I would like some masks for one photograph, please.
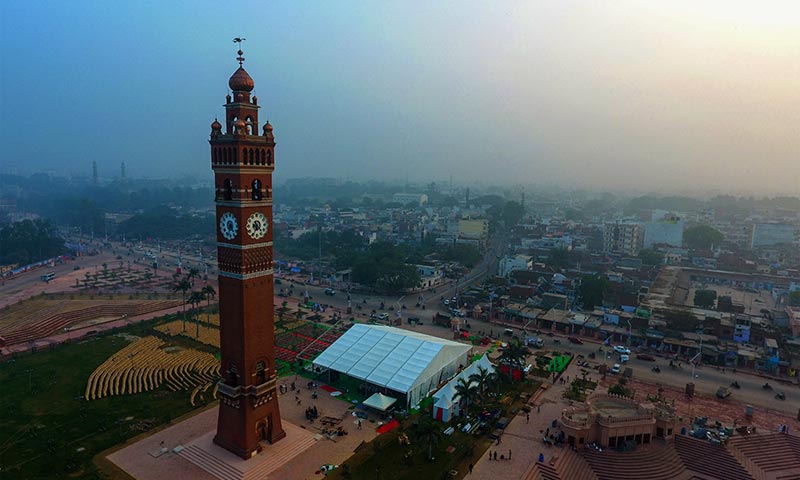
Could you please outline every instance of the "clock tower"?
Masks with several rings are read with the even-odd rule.
[[[258,100],[252,93],[254,81],[243,68],[243,52],[239,49],[237,58],[240,66],[229,79],[230,94],[226,97],[224,126],[216,119],[211,125],[210,143],[212,168],[214,172],[219,280],[221,375],[218,391],[220,402],[217,432],[213,442],[245,459],[250,458],[258,452],[260,442],[274,443],[286,436],[281,423],[276,386],[277,375],[274,350],[274,333],[272,199],[272,173],[274,169],[274,139],[272,127],[267,121],[259,135]]]

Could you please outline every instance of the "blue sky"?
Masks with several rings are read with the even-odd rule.
[[[245,67],[254,79],[262,115],[273,122],[278,141],[276,177],[323,176],[359,179],[445,180],[552,184],[597,188],[673,191],[796,192],[800,183],[800,10],[795,2],[682,1],[656,2],[627,1],[601,2],[563,0],[548,2],[326,2],[96,1],[6,2],[0,14],[0,140],[4,145],[0,167],[88,174],[95,159],[103,176],[116,175],[123,160],[131,176],[203,175],[210,177],[207,137],[213,117],[222,116],[228,76],[236,69],[234,36],[245,36]]]

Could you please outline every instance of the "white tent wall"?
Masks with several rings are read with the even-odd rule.
[[[440,419],[445,422],[449,421],[453,417],[459,415],[461,406],[459,396],[455,390],[455,386],[461,378],[468,380],[471,375],[479,373],[480,368],[484,368],[490,373],[495,371],[494,365],[490,363],[485,354],[480,359],[474,362],[449,380],[447,384],[432,395],[436,399],[432,413],[434,419]],[[473,381],[472,384],[477,383]]]
[[[408,405],[413,406],[417,404],[440,384],[455,375],[460,367],[466,365],[469,351],[464,351],[453,358],[452,354],[456,352],[446,352],[450,354],[439,355],[418,378],[408,396]],[[443,362],[439,365],[436,360]],[[449,358],[453,360],[445,362]]]

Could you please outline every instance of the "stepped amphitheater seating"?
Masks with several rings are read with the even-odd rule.
[[[608,450],[601,452],[586,449],[581,451],[581,455],[589,464],[599,480],[687,480],[691,477],[674,448],[669,445],[659,444],[652,444],[646,448],[630,452],[619,452]]]
[[[568,449],[557,449],[552,448],[542,451],[545,455],[545,463],[536,462],[522,478],[525,480],[598,480],[598,477],[592,471],[588,463],[579,455]]]
[[[764,434],[738,437],[732,438],[728,443],[728,448],[736,459],[747,469],[754,478],[768,480],[787,480],[800,478],[800,438],[793,435],[777,433]]]
[[[725,446],[717,446],[706,440],[681,435],[675,437],[674,447],[685,466],[694,473],[704,475],[711,478],[724,478],[728,480],[752,480],[751,476],[743,466],[737,460]]]
[[[190,401],[194,401],[198,391],[206,392],[219,376],[219,363],[210,353],[187,349],[171,354],[163,350],[164,342],[153,336],[142,338],[118,351],[93,371],[87,382],[85,396],[89,401],[106,396],[138,393],[154,389],[164,385],[171,390],[192,390]]]
[[[85,302],[78,303],[82,308],[66,311],[62,310],[70,307],[68,302],[67,306],[62,306],[44,309],[16,322],[8,328],[4,327],[0,333],[5,340],[5,345],[10,345],[28,342],[60,332],[66,327],[85,321],[103,317],[133,317],[171,308],[181,305],[181,300],[134,301],[120,300],[118,303],[95,305],[84,307]]]

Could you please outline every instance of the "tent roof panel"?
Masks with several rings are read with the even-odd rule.
[[[416,332],[410,332],[392,327],[356,324],[319,356],[314,363],[381,386],[406,393],[411,389],[422,373],[431,368],[433,363],[445,365],[469,350],[469,346],[456,342],[426,335]],[[449,358],[435,361],[443,355]]]

